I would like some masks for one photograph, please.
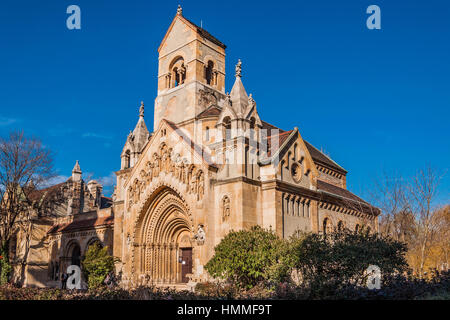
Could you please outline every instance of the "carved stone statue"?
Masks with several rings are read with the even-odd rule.
[[[198,226],[197,232],[194,237],[194,238],[197,242],[198,245],[202,245],[206,239],[206,234],[203,228],[204,226],[200,224]]]
[[[153,172],[153,177],[155,178],[159,176],[159,168],[160,170],[159,164],[159,160],[157,154],[155,153],[153,157],[154,157]]]
[[[222,200],[222,216],[223,220],[226,220],[230,215],[230,198],[228,196],[224,196]]]
[[[197,200],[198,200],[202,199],[204,194],[204,176],[202,171],[200,171],[198,177],[198,183]]]
[[[242,63],[240,59],[239,58],[237,65],[236,63],[235,72],[236,72],[235,75],[237,77],[242,77]]]
[[[144,115],[144,110],[145,112],[144,103],[145,102],[141,101],[141,105],[139,111],[140,117],[142,117],[143,119]]]

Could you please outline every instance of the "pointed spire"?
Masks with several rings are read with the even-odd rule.
[[[76,163],[72,171],[72,179],[74,182],[78,182],[81,181],[82,172],[80,167],[79,162],[80,161],[76,160]]]
[[[240,116],[242,116],[247,107],[249,102],[249,98],[243,85],[241,78],[241,61],[240,58],[236,67],[236,77],[235,82],[231,91],[230,95],[233,107],[236,113]]]
[[[76,163],[72,171],[72,173],[82,173],[79,163],[78,159],[77,161],[76,159]]]
[[[141,151],[142,147],[145,145],[148,140],[149,136],[149,132],[145,123],[144,118],[144,113],[145,109],[143,100],[141,103],[139,110],[139,119],[135,128],[132,133],[129,134],[128,139],[134,143],[135,150]]]
[[[238,63],[236,64],[235,71],[235,76],[240,78],[241,76],[242,78],[242,63],[240,59],[238,59]]]
[[[181,6],[182,5],[178,5],[177,11],[177,15],[178,15],[182,16],[182,12],[183,10]]]
[[[140,118],[144,118],[144,103],[142,100],[141,103],[139,110],[139,114]]]

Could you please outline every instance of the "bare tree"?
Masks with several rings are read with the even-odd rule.
[[[428,166],[424,169],[419,170],[408,186],[409,193],[412,199],[413,211],[415,213],[416,217],[417,238],[420,252],[419,261],[419,276],[423,276],[426,254],[436,230],[436,220],[434,217],[437,211],[434,207],[433,207],[442,175],[439,171]]]
[[[397,172],[390,173],[384,172],[381,178],[378,178],[375,182],[375,187],[370,196],[373,202],[382,210],[382,214],[380,224],[380,231],[382,234],[391,236],[397,240],[407,242],[411,237],[414,230],[414,216],[412,212],[411,203],[408,192],[407,183]]]
[[[0,138],[0,254],[2,257],[1,264],[2,268],[1,273],[2,274],[1,281],[5,281],[10,270],[8,270],[9,265],[10,241],[20,226],[27,234],[31,233],[30,217],[33,211],[31,197],[36,191],[38,187],[45,184],[49,179],[53,177],[52,158],[49,150],[44,147],[39,139],[25,137],[24,132],[12,132],[7,139]]]
[[[438,210],[434,216],[434,224],[436,227],[436,235],[433,240],[433,246],[436,250],[437,255],[436,260],[436,269],[448,270],[449,266],[450,237],[450,205],[446,205]]]

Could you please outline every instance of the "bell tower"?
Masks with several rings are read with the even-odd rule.
[[[218,105],[220,100],[225,99],[225,45],[205,30],[187,19],[183,15],[180,5],[175,16],[158,49],[159,55],[158,82],[158,94],[155,100],[154,125],[154,131],[158,128],[161,120],[165,119],[183,126],[193,120],[200,113],[212,105]]]

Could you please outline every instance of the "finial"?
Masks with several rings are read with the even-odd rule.
[[[242,63],[240,59],[238,59],[238,63],[236,64],[235,71],[236,72],[235,75],[237,77],[241,77],[242,75]]]
[[[81,169],[79,163],[78,159],[77,161],[76,159],[76,163],[73,169],[72,173],[81,173]]]
[[[255,104],[255,100],[253,98],[251,93],[250,92],[248,99],[249,105],[253,106]]]
[[[183,12],[181,5],[178,5],[177,11],[177,15],[182,15],[182,10]]]
[[[143,118],[144,116],[144,103],[142,100],[141,103],[139,110],[139,116]]]

